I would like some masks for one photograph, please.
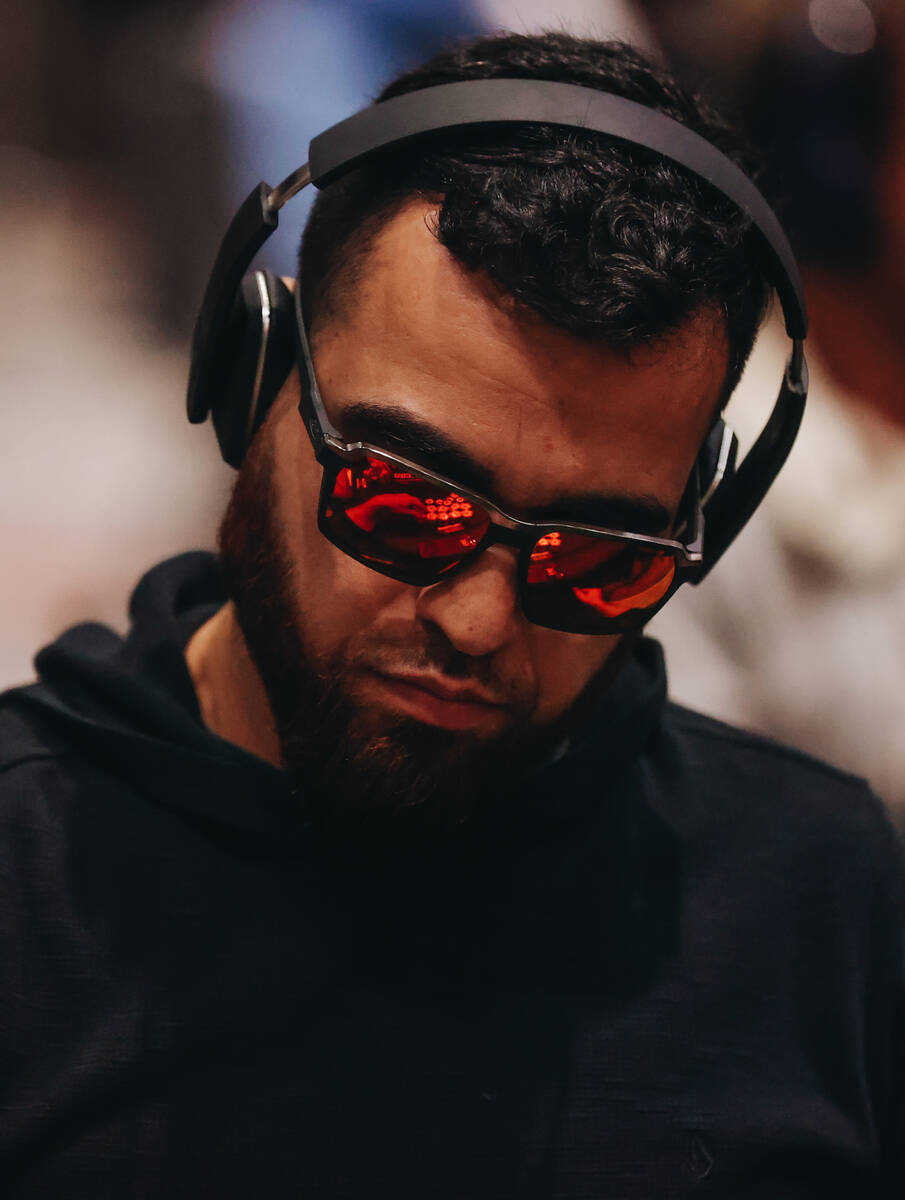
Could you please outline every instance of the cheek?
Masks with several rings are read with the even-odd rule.
[[[322,471],[306,441],[298,438],[297,416],[291,412],[282,431],[278,426],[275,440],[276,514],[284,550],[292,570],[292,588],[300,625],[308,651],[328,661],[350,637],[371,626],[388,607],[399,603],[412,589],[370,570],[339,550],[320,533],[317,520]]]
[[[287,547],[293,567],[293,580],[300,620],[309,650],[324,660],[331,660],[349,640],[374,625],[390,609],[404,603],[406,596],[413,615],[412,589],[371,570],[349,557],[330,543],[317,528],[316,494],[305,517],[287,532]]]
[[[350,641],[364,637],[395,615],[411,624],[414,620],[413,589],[373,571],[352,559],[334,547],[320,533],[314,533],[320,544],[307,561],[318,564],[313,571],[306,567],[299,591],[299,603],[310,649],[328,659],[334,659]]]
[[[533,626],[529,639],[538,687],[538,705],[534,721],[541,724],[557,719],[575,702],[585,688],[600,671],[621,642],[620,636],[590,637],[560,633]]]

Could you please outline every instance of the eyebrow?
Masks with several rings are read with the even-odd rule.
[[[434,426],[396,407],[377,402],[370,403],[356,402],[342,413],[342,423],[346,440],[371,442],[375,447],[397,452],[422,466],[490,499],[495,498],[497,476],[479,463],[456,441]],[[523,519],[540,523],[571,522],[652,535],[656,535],[670,525],[673,515],[662,502],[650,496],[600,493],[582,493],[564,496],[550,504],[527,508],[513,514]]]

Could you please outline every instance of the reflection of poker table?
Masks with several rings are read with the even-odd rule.
[[[337,474],[332,496],[340,512],[359,529],[379,536],[385,547],[419,558],[456,557],[464,550],[473,550],[490,525],[490,516],[457,493],[437,496],[437,485],[428,479],[421,480],[410,472],[394,471],[389,464],[370,457],[363,469],[346,468]]]

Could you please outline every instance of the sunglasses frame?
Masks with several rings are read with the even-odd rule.
[[[294,291],[295,337],[300,380],[300,400],[298,408],[323,473],[318,508],[318,528],[327,540],[349,556],[381,574],[411,585],[425,587],[453,577],[493,544],[502,544],[518,549],[518,596],[525,617],[534,624],[563,632],[603,635],[638,630],[662,607],[682,583],[681,568],[699,566],[703,560],[704,520],[697,463],[692,471],[678,511],[690,513],[679,525],[679,531],[691,525],[691,538],[687,543],[679,540],[565,521],[536,523],[512,516],[486,497],[414,461],[363,441],[346,442],[330,421],[319,390],[308,339],[299,287]],[[337,537],[325,514],[338,473],[349,464],[361,461],[368,456],[416,474],[451,491],[485,510],[493,518],[478,546],[437,574],[434,570],[426,577],[369,559]],[[669,551],[676,560],[676,574],[663,596],[653,605],[615,617],[594,616],[592,630],[537,619],[529,614],[532,604],[527,576],[532,554],[541,538],[553,532],[566,532]]]

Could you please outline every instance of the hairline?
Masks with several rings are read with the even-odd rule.
[[[316,300],[306,292],[300,275],[296,285],[301,287],[309,341],[313,351],[322,331],[330,325],[344,320],[354,299],[354,289],[361,284],[368,257],[373,253],[375,241],[383,230],[406,206],[420,201],[439,208],[444,196],[436,194],[428,197],[416,189],[409,189],[392,195],[366,216],[362,224],[351,230],[336,249],[335,270],[321,284]],[[566,326],[553,321],[494,281],[500,291],[514,300],[517,312],[529,319],[533,318],[590,345],[609,347],[629,358],[633,352],[645,346],[663,346],[700,313],[711,310],[720,325],[727,354],[726,368],[713,415],[713,422],[717,421],[727,405],[741,377],[741,370],[733,380],[733,358],[730,345],[728,320],[716,298],[689,313],[680,326],[666,329],[652,339],[642,339],[635,343],[617,344],[605,338],[584,337]],[[442,244],[436,228],[426,221],[429,232]],[[452,249],[443,245],[457,262],[462,262]]]

